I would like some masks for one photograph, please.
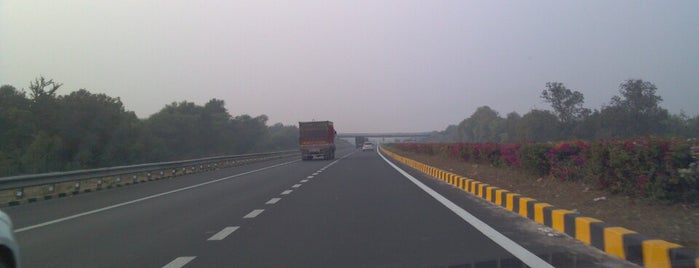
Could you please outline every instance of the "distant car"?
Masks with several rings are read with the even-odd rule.
[[[362,147],[362,151],[370,151],[374,150],[374,146],[373,143],[369,142],[365,142]]]
[[[19,267],[19,247],[15,240],[12,221],[8,215],[1,211],[0,212],[0,267],[4,267],[13,268]]]

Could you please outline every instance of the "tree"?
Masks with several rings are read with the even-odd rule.
[[[197,105],[191,102],[184,101],[179,103],[174,102],[166,106],[157,113],[150,116],[145,122],[148,133],[161,144],[158,154],[168,160],[178,159],[178,160],[203,156],[199,146],[202,141],[201,132],[198,128],[199,122],[203,107]]]
[[[572,91],[559,82],[549,82],[545,84],[547,89],[542,91],[541,97],[545,102],[550,103],[556,115],[563,125],[564,137],[569,136],[576,123],[578,123],[589,115],[591,110],[583,107],[584,102],[584,98],[583,94],[577,91]]]
[[[235,141],[236,152],[243,153],[251,152],[255,150],[260,150],[263,146],[262,142],[270,137],[266,123],[269,118],[265,115],[261,115],[254,118],[244,113],[243,115],[237,116],[232,120],[232,128],[234,135],[232,137]]]
[[[36,78],[34,82],[30,82],[30,95],[31,99],[35,100],[39,100],[45,98],[52,98],[56,96],[56,92],[62,85],[62,83],[58,83],[53,81],[53,79],[46,80],[42,75],[40,78]],[[51,88],[48,90],[45,89],[50,86]]]
[[[508,113],[504,121],[503,120],[502,128],[503,132],[500,136],[501,142],[511,142],[516,141],[517,133],[517,124],[522,118],[519,114],[515,112],[510,112],[512,113]]]
[[[222,100],[212,99],[205,104],[201,112],[198,128],[200,132],[198,135],[200,138],[199,143],[199,147],[203,155],[218,155],[231,154],[234,147],[230,129],[231,116],[225,107],[225,102]]]
[[[33,139],[32,135],[35,131],[35,127],[32,114],[30,110],[30,101],[26,98],[25,93],[17,90],[13,86],[7,85],[3,85],[0,89],[0,176],[9,175],[20,171],[20,158]]]
[[[629,137],[641,135],[657,135],[662,134],[667,131],[664,123],[669,121],[669,112],[658,105],[662,100],[661,96],[656,95],[657,87],[652,83],[638,79],[630,79],[621,84],[619,91],[621,95],[612,97],[610,105],[602,109],[603,126],[611,128],[613,137]]]
[[[517,131],[517,140],[522,141],[542,142],[558,140],[560,130],[556,115],[548,111],[540,110],[532,110],[523,116],[517,123],[516,129]]]
[[[86,168],[110,165],[116,161],[120,162],[126,156],[120,155],[105,156],[115,152],[113,147],[107,152],[105,146],[112,142],[113,137],[123,120],[129,120],[123,116],[127,114],[120,99],[110,97],[104,94],[93,94],[83,88],[67,95],[58,97],[58,107],[55,112],[59,115],[58,122],[59,123],[56,134],[63,140],[64,157],[69,161],[73,168]],[[126,137],[120,137],[129,139],[120,143],[132,141],[136,138]]]
[[[276,123],[268,128],[268,132],[269,134],[266,140],[261,142],[259,148],[263,150],[280,150],[296,148],[298,145],[299,134],[299,130],[297,126],[293,125],[286,126],[281,123]]]
[[[458,127],[460,139],[461,141],[472,142],[499,142],[499,135],[501,132],[501,124],[503,119],[499,117],[498,112],[493,110],[488,106],[480,106],[471,116],[460,123]]]

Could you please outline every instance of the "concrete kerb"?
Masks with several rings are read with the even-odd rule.
[[[430,166],[399,155],[380,146],[383,153],[400,162],[447,183],[457,188],[495,204],[522,216],[566,234],[584,243],[595,247],[609,254],[645,267],[690,267],[699,268],[699,253],[695,250],[673,243],[658,239],[654,239],[622,227],[609,225],[598,219],[583,216],[570,210],[560,209],[552,205],[529,198],[471,179],[454,174],[436,167]]]

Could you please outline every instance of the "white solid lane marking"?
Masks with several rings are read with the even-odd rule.
[[[307,176],[307,179],[311,179],[315,176]]]
[[[265,209],[258,209],[254,210],[242,218],[254,218],[261,214],[264,210]]]
[[[207,240],[209,241],[222,240],[235,231],[240,227],[238,226],[234,226],[230,227],[227,227],[222,230],[208,239]]]
[[[274,198],[270,199],[270,200],[265,203],[267,204],[274,204],[281,200],[281,198]]]
[[[301,184],[296,184],[291,187],[293,188],[297,188],[301,186]]]
[[[194,185],[181,188],[174,190],[141,198],[93,210],[57,219],[42,223],[21,228],[15,229],[15,233],[18,233],[54,224],[84,216],[93,214],[132,204],[159,197],[187,190],[222,181],[245,175],[269,169],[301,161],[299,160],[294,160],[267,167],[262,168],[238,174],[214,180]]]
[[[304,183],[310,181],[308,179],[304,179],[304,180],[299,181],[302,183]]]
[[[390,161],[379,151],[379,155],[391,166],[401,174],[454,213],[460,217],[465,221],[474,227],[486,236],[509,252],[530,267],[554,267],[534,254],[510,239],[500,233],[485,223],[463,209],[427,186]]]
[[[281,195],[286,195],[290,194],[293,190],[286,190],[282,192]]]
[[[188,263],[192,261],[192,260],[196,258],[196,256],[186,256],[182,257],[179,257],[175,259],[169,263],[162,267],[165,268],[179,268],[183,267]]]

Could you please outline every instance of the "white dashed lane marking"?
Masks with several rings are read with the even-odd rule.
[[[242,218],[254,218],[261,214],[264,210],[265,209],[258,209],[254,210]]]
[[[304,183],[310,181],[306,179],[304,180],[299,181],[302,183]]]
[[[169,263],[162,267],[165,268],[179,268],[183,267],[188,263],[192,261],[192,260],[196,258],[196,256],[187,256],[183,257],[179,257],[175,259]]]
[[[293,188],[297,188],[301,186],[301,184],[296,184],[291,187]]]
[[[274,204],[281,200],[281,198],[274,198],[270,199],[270,200],[265,203],[267,204]]]
[[[315,176],[319,174],[318,172],[314,173],[311,175]]]
[[[307,176],[307,179],[311,179],[315,176]]]
[[[222,230],[213,236],[208,239],[209,241],[222,240],[235,231],[240,227],[238,226],[234,226],[230,227],[227,227]]]
[[[282,192],[281,195],[286,195],[290,194],[293,190],[286,190]]]

